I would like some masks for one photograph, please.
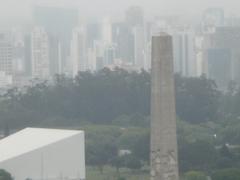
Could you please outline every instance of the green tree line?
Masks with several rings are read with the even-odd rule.
[[[150,88],[151,82],[150,73],[145,71],[137,72],[130,72],[120,69],[111,70],[106,69],[96,72],[81,72],[74,79],[63,75],[58,75],[50,81],[39,82],[35,81],[29,86],[22,88],[12,88],[2,95],[0,99],[0,124],[6,135],[13,129],[20,129],[28,126],[41,127],[60,127],[67,128],[84,129],[86,133],[86,155],[87,165],[96,166],[100,171],[104,171],[104,167],[110,165],[116,168],[117,171],[123,167],[133,169],[140,169],[145,168],[148,172],[149,162],[149,141],[150,137],[149,133],[150,115]],[[222,169],[240,167],[240,151],[238,147],[240,138],[240,123],[239,119],[240,115],[240,90],[237,84],[231,83],[227,92],[223,92],[219,91],[214,81],[207,79],[205,76],[190,78],[183,77],[176,73],[175,78],[176,104],[178,135],[180,170],[183,174],[190,171],[195,171],[186,175],[190,178],[200,171],[209,174]],[[128,150],[132,153],[125,156],[119,156],[119,150]]]
[[[5,94],[1,96],[0,107],[0,123],[8,123],[11,128],[19,127],[23,127],[27,125],[42,125],[46,124],[63,125],[75,125],[84,121],[101,124],[119,123],[121,117],[125,116],[139,118],[143,121],[149,118],[150,110],[150,87],[151,81],[149,72],[143,71],[139,73],[135,72],[130,72],[120,69],[116,69],[112,71],[107,68],[95,73],[85,72],[79,73],[77,77],[73,79],[62,75],[58,75],[51,82],[35,82],[31,85],[22,89],[14,88],[8,90]],[[198,123],[217,120],[218,112],[219,108],[220,94],[214,82],[203,77],[197,78],[184,78],[176,74],[176,106],[178,117],[182,120],[192,123]],[[143,122],[138,122],[145,126],[147,124]]]

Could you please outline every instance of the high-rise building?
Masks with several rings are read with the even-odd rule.
[[[3,88],[5,88],[12,85],[13,83],[13,77],[11,75],[7,75],[5,72],[1,71],[0,72],[0,89]]]
[[[48,36],[49,42],[49,55],[50,71],[50,75],[53,76],[57,74],[62,74],[63,72],[62,63],[62,47],[60,42],[58,38],[54,36]]]
[[[203,30],[208,32],[211,31],[209,32],[215,31],[213,30],[217,27],[221,27],[224,26],[224,21],[225,19],[224,14],[224,10],[220,8],[210,8],[206,10],[205,11],[203,14],[203,21],[202,19]]]
[[[37,26],[43,27],[50,38],[53,36],[54,39],[58,41],[58,43],[61,48],[60,53],[62,63],[62,71],[67,71],[69,70],[64,68],[66,67],[67,69],[69,62],[68,62],[70,55],[70,47],[72,34],[72,30],[76,27],[78,26],[79,20],[78,14],[78,10],[74,8],[49,7],[37,6],[34,10],[34,18]]]
[[[110,19],[106,17],[107,18],[104,18],[102,25],[102,41],[104,45],[108,45],[112,44],[112,25]]]
[[[96,71],[96,67],[97,69],[96,64],[96,54],[94,49],[92,48],[88,48],[87,52],[87,56],[88,62],[89,67],[88,67],[90,71]]]
[[[231,16],[227,18],[225,18],[225,26],[236,27],[240,27],[240,17],[238,16]]]
[[[216,33],[206,35],[204,41],[204,61],[205,65],[204,67],[204,71],[208,76],[210,78],[214,79],[219,87],[224,90],[226,89],[230,81],[234,81],[238,83],[240,82],[240,27],[220,27],[216,29]]]
[[[91,23],[93,22],[89,23],[86,25],[87,37],[87,48],[94,48],[94,42],[96,41],[100,41],[102,37],[101,38],[102,32],[102,27],[100,23]]]
[[[49,59],[50,61],[49,54],[49,39],[47,34],[43,27],[35,27],[32,33],[31,34],[31,45],[32,57],[31,55],[32,61],[32,75],[34,78],[38,78],[43,79],[49,78],[50,74],[50,64]]]
[[[134,28],[133,27],[134,39],[134,65],[138,67],[140,69],[147,69],[146,66],[147,66],[146,63],[145,45],[145,34],[143,26],[138,26]]]
[[[104,54],[104,47],[101,41],[94,41],[93,50],[94,53],[96,66],[96,70],[100,70],[100,69],[104,68],[104,58],[103,60]]]
[[[138,6],[133,6],[129,8],[128,8],[125,14],[125,20],[128,25],[128,26],[132,27],[139,26],[143,26],[144,22],[144,12],[142,8]]]
[[[190,32],[178,32],[173,34],[174,63],[174,70],[175,72],[187,77],[192,77],[197,75],[196,62],[195,43],[195,38],[194,33]]]
[[[144,54],[145,50],[144,46],[145,42],[144,21],[144,12],[142,8],[138,6],[131,6],[126,10],[125,15],[125,23],[118,27],[117,31],[120,39],[119,44],[120,55],[121,54],[125,55],[122,57],[124,58],[118,57],[124,61],[122,62],[130,63],[140,69],[145,67],[145,63],[144,61],[145,59]],[[123,43],[123,47],[121,47],[121,43]],[[127,42],[123,42],[124,39]]]
[[[113,65],[116,57],[115,52],[115,46],[111,45],[110,45],[104,48],[104,55],[103,60],[104,66],[106,66]]]
[[[24,39],[24,49],[25,65],[25,72],[26,76],[31,77],[32,75],[32,53],[31,38],[31,34],[29,34],[25,36]]]
[[[79,71],[84,71],[88,70],[88,64],[86,42],[86,32],[85,28],[81,27],[83,28],[77,28],[73,30],[71,46],[71,56],[72,68],[72,72],[73,76],[75,76],[77,75]]]
[[[195,45],[196,61],[196,72],[198,77],[202,76],[204,73],[203,68],[204,70],[204,35],[202,34],[197,34],[195,38]]]
[[[13,61],[14,51],[13,46],[12,37],[10,32],[0,32],[0,72],[4,72],[7,75],[13,75]]]
[[[79,19],[78,14],[78,10],[76,9],[66,8],[54,7],[50,7],[36,6],[34,10],[34,16],[36,24],[45,28],[46,32],[49,33],[50,36],[53,35],[59,38],[61,41],[70,42],[71,35],[74,28],[78,26]]]
[[[231,82],[231,53],[229,49],[219,49],[213,48],[215,49],[208,49],[207,52],[207,60],[208,74],[208,78],[215,80],[217,84],[220,89],[223,89],[229,85],[229,82]]]
[[[116,44],[116,58],[117,58],[122,60],[122,62],[135,64],[134,63],[134,35],[132,29],[129,28],[126,23],[114,23],[113,26],[113,43]]]
[[[24,41],[16,41],[14,44],[14,69],[15,73],[19,73],[21,74],[25,73],[25,63],[24,48]]]

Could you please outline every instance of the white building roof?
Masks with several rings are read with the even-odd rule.
[[[0,141],[0,162],[11,159],[18,156],[32,151],[46,146],[51,144],[62,140],[79,134],[79,133],[83,133],[83,131],[67,130],[50,129],[34,128],[27,128],[5,138]]]

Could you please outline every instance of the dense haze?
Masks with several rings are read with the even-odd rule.
[[[147,15],[151,15],[188,14],[188,13],[192,14],[199,13],[205,9],[209,7],[220,7],[225,9],[227,14],[232,15],[236,14],[239,15],[238,6],[240,1],[234,0],[200,0],[202,1],[194,0],[132,0],[123,0],[119,1],[113,0],[90,0],[86,1],[82,0],[23,0],[12,0],[4,1],[6,0],[1,0],[0,13],[0,19],[1,21],[9,19],[7,18],[16,19],[30,19],[31,15],[31,10],[34,5],[42,4],[47,5],[70,6],[79,7],[80,14],[84,16],[88,16],[92,17],[100,15],[123,15],[126,8],[132,5],[138,5],[144,7]]]
[[[85,169],[88,180],[234,180],[240,180],[240,0],[234,0],[33,0],[0,0],[0,180],[32,180],[67,179],[86,180]],[[44,144],[46,134],[44,128],[56,135],[54,131],[48,128],[78,130],[85,131],[85,141],[71,137],[76,140],[72,141],[65,138],[56,143],[52,142],[43,147],[37,147],[21,154],[19,150],[39,144],[35,139]],[[16,154],[3,161],[5,155],[12,151]],[[29,134],[28,126],[32,132],[40,132],[38,136]],[[79,162],[85,165],[84,156],[87,168],[79,166]],[[86,146],[86,155],[78,153],[83,151]],[[75,169],[80,169],[83,174],[76,173]],[[24,177],[19,179],[18,171]],[[16,137],[17,141],[7,141]],[[10,168],[2,165],[9,163]],[[74,175],[70,174],[70,170],[74,170]],[[58,168],[53,173],[51,168]],[[49,141],[53,137],[50,132]],[[37,161],[31,161],[36,157]]]

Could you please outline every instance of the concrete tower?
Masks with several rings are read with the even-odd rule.
[[[152,40],[152,79],[151,102],[151,180],[179,180],[178,169],[177,143],[176,130],[176,121],[175,102],[174,83],[173,60],[172,37],[162,32],[159,36],[154,36]]]

